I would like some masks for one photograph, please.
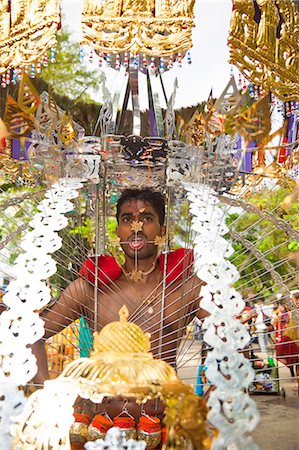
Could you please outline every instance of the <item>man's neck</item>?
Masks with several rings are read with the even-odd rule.
[[[125,275],[134,281],[134,272],[140,272],[142,277],[137,277],[136,281],[141,281],[145,283],[149,281],[153,281],[153,277],[154,279],[160,273],[160,269],[158,263],[156,255],[145,259],[138,259],[136,264],[135,260],[127,257],[123,268]]]
[[[130,272],[133,270],[140,270],[144,272],[146,272],[152,268],[155,264],[157,260],[157,255],[153,255],[153,256],[143,259],[137,259],[137,263],[136,263],[135,259],[126,257],[126,259],[123,267],[126,272]]]

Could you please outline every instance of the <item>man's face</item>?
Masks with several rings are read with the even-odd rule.
[[[131,200],[124,203],[120,208],[119,223],[117,230],[118,237],[120,238],[122,248],[126,256],[131,258],[146,259],[157,254],[157,246],[153,242],[157,236],[165,235],[165,227],[159,225],[159,218],[157,213],[151,204],[143,200]],[[134,225],[139,224],[140,231],[133,231]]]

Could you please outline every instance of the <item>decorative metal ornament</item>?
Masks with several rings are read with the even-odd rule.
[[[100,2],[93,0],[85,0],[83,5],[82,22],[82,29],[83,35],[82,44],[88,44],[100,52],[118,54],[129,52],[134,55],[142,54],[148,56],[168,56],[186,51],[192,46],[191,39],[191,32],[194,25],[194,0],[183,0],[179,2],[167,2],[163,0],[135,0],[131,1],[107,0]]]
[[[28,346],[33,344],[44,335],[44,324],[37,311],[44,307],[50,300],[50,292],[44,281],[56,272],[56,264],[51,256],[61,245],[61,240],[56,232],[67,225],[67,219],[63,214],[73,208],[69,199],[73,199],[78,194],[73,192],[83,186],[76,179],[62,179],[48,190],[43,201],[39,203],[38,208],[41,212],[37,213],[30,223],[32,230],[27,233],[22,240],[20,246],[25,252],[19,255],[13,267],[13,279],[10,283],[8,291],[3,297],[3,301],[9,308],[0,315],[0,341],[4,343],[1,348],[0,357],[1,366],[0,373],[0,395],[3,400],[0,404],[0,420],[1,442],[5,449],[11,448],[11,436],[10,431],[11,417],[20,412],[25,402],[24,394],[19,391],[19,386],[23,386],[34,377],[37,369],[36,360]],[[68,392],[66,390],[64,399],[67,405]],[[52,423],[52,433],[56,425]],[[55,195],[58,189],[60,195]],[[42,395],[47,396],[46,390]]]
[[[299,100],[299,77],[298,73],[299,61],[299,33],[298,24],[299,16],[294,0],[279,0],[275,1],[263,0],[233,0],[233,5],[230,28],[230,33],[228,41],[230,50],[230,62],[237,66],[246,79],[258,86],[263,86],[266,90],[270,91],[283,101]]]
[[[56,45],[56,34],[58,26],[60,22],[60,15],[59,0],[28,0],[24,2],[23,0],[0,0],[0,75],[14,67],[22,67],[34,63],[37,59],[42,57],[47,50]]]
[[[143,222],[141,221],[133,221],[131,225],[131,231],[136,232],[134,233],[139,233],[137,232],[142,231],[143,227]]]
[[[204,335],[205,342],[212,347],[206,360],[208,380],[216,387],[209,397],[208,404],[210,408],[208,419],[220,432],[213,442],[213,448],[225,448],[231,444],[243,449],[257,449],[251,437],[247,437],[257,424],[259,419],[258,411],[254,402],[244,390],[248,388],[254,377],[254,372],[249,361],[238,350],[243,349],[250,339],[249,334],[244,326],[236,318],[246,305],[241,296],[231,285],[240,278],[236,267],[226,259],[233,253],[233,248],[223,237],[228,231],[225,221],[225,215],[218,206],[220,202],[217,197],[215,191],[207,186],[184,184],[191,204],[190,211],[193,215],[192,228],[196,233],[194,253],[195,253],[195,269],[198,277],[207,284],[201,288],[201,307],[211,314],[205,320],[206,331]]]

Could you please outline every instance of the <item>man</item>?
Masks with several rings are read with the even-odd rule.
[[[175,367],[176,351],[185,328],[196,314],[200,319],[207,315],[199,306],[199,296],[202,283],[192,272],[193,254],[191,250],[179,249],[166,255],[158,255],[158,249],[166,234],[164,223],[165,213],[165,200],[161,194],[150,189],[126,189],[122,194],[117,204],[117,237],[125,255],[125,262],[121,268],[112,256],[102,256],[87,260],[80,270],[80,277],[68,286],[54,305],[44,311],[42,315],[45,321],[45,339],[59,332],[79,317],[84,316],[92,330],[98,330],[107,324],[119,319],[118,312],[125,303],[130,313],[129,319],[140,325],[143,330],[151,333],[151,350],[155,356],[159,356],[167,362]],[[47,360],[43,340],[33,345],[33,351],[37,358],[39,370],[34,380],[38,384],[48,378]]]

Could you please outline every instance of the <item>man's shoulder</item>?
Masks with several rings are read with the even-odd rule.
[[[95,275],[97,271],[98,282],[107,285],[119,278],[122,272],[121,268],[118,264],[115,258],[109,255],[97,255],[95,256],[91,256],[87,259],[85,261],[81,267],[79,273],[79,275],[91,283],[95,285]]]

